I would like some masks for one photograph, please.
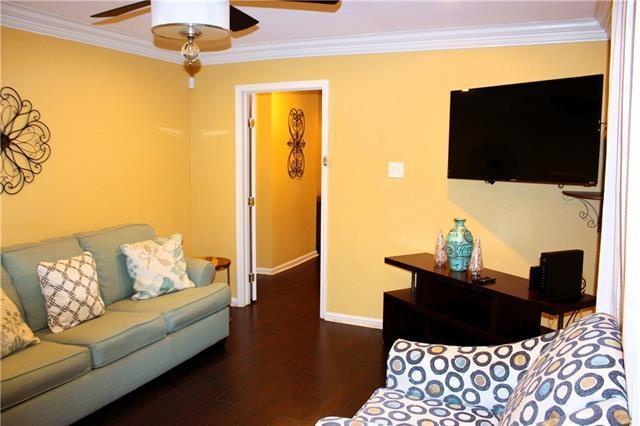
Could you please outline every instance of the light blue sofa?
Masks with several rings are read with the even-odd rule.
[[[352,419],[329,417],[319,420],[316,426],[424,425],[481,426],[504,425],[508,426],[527,425],[630,425],[620,328],[615,318],[605,314],[594,314],[558,332],[507,345],[488,347],[458,347],[397,340],[389,353],[387,367],[387,387],[378,389]]]
[[[210,262],[187,258],[188,275],[197,287],[146,300],[132,301],[133,283],[127,272],[125,257],[120,252],[119,245],[155,238],[155,233],[149,225],[125,225],[117,227],[2,249],[2,289],[15,302],[29,326],[40,337],[41,342],[1,360],[1,421],[3,425],[47,425],[68,424],[87,415],[133,390],[228,336],[230,295],[229,286],[224,283],[212,283],[216,271]],[[51,333],[47,326],[47,314],[35,267],[39,261],[53,261],[81,254],[89,250],[95,257],[101,294],[107,308],[104,315],[57,334]]]

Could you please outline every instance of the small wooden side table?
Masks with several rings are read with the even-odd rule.
[[[205,256],[200,258],[211,262],[214,266],[216,271],[227,270],[227,284],[231,285],[230,284],[230,269],[231,263],[230,259],[222,257],[209,256]]]

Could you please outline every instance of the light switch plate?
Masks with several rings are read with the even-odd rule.
[[[388,165],[388,177],[393,178],[403,178],[404,176],[404,163],[402,162],[389,162]]]

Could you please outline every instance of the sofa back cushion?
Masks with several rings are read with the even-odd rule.
[[[606,314],[597,313],[575,323],[561,331],[552,343],[545,348],[520,381],[506,404],[501,425],[520,424],[524,425],[535,424],[546,421],[561,423],[568,416],[585,408],[588,404],[607,399],[616,400],[615,409],[627,409],[627,399],[620,328],[616,319]],[[587,422],[593,424],[599,422]]]
[[[120,246],[126,243],[132,243],[155,238],[155,233],[149,225],[134,224],[132,225],[124,225],[92,232],[76,234],[80,244],[83,249],[92,253],[96,263],[99,283],[102,297],[105,304],[109,305],[121,299],[128,298],[134,293],[132,280],[128,272],[126,264],[126,256],[121,253]]]
[[[10,275],[24,312],[24,319],[32,330],[36,331],[47,327],[47,312],[44,299],[41,290],[40,283],[36,268],[39,262],[45,261],[54,262],[58,260],[82,254],[83,250],[76,237],[70,236],[41,242],[5,248],[2,254],[2,263]]]
[[[0,285],[5,294],[16,306],[22,318],[24,319],[25,315],[24,309],[14,286],[10,275],[2,265],[1,270]]]

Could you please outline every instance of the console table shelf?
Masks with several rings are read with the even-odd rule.
[[[535,291],[529,289],[527,279],[491,270],[485,270],[483,274],[496,278],[496,283],[485,286],[474,284],[467,273],[453,272],[446,268],[437,267],[429,253],[384,258],[386,263],[415,273],[416,289],[404,289],[384,293],[383,336],[385,343],[389,345],[398,338],[434,343],[461,345],[476,345],[509,343],[553,331],[540,325],[541,312],[563,316],[564,313],[595,306],[595,296],[584,295],[579,299],[569,302],[554,302],[541,299]]]

